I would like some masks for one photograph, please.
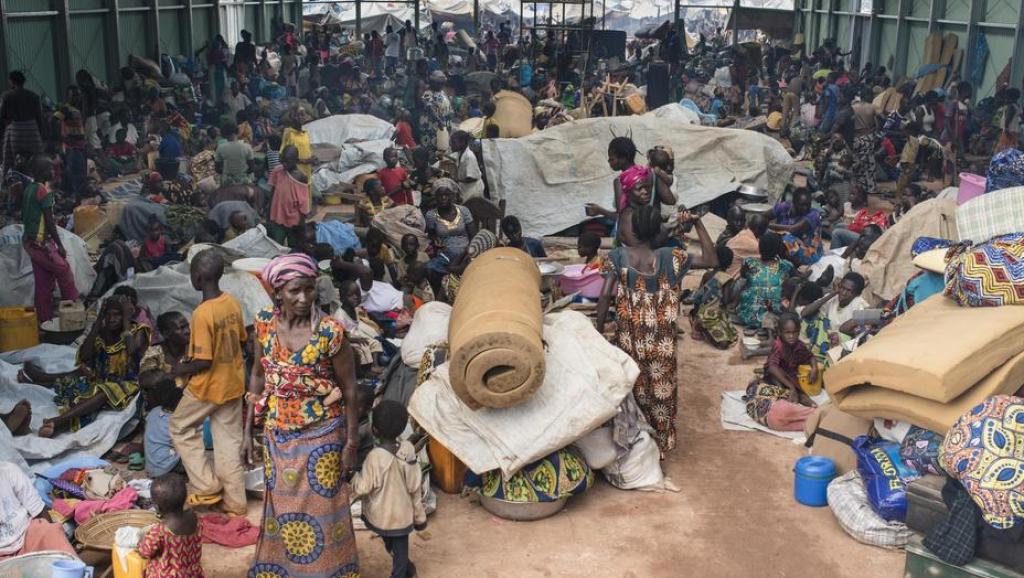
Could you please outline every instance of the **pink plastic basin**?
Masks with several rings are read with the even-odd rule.
[[[960,181],[957,198],[958,205],[961,205],[974,198],[982,195],[986,192],[987,181],[986,177],[966,172],[961,172],[959,176]]]
[[[585,265],[581,264],[575,264],[566,266],[560,280],[560,285],[563,293],[567,295],[578,291],[582,297],[590,299],[599,299],[603,286],[604,279],[599,270],[593,269],[588,269],[584,272]]]

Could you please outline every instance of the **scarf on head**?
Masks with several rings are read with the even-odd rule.
[[[621,172],[619,179],[621,185],[622,195],[619,201],[619,211],[624,210],[627,204],[628,195],[639,183],[650,181],[651,171],[648,166],[636,164],[630,167]]]
[[[306,254],[298,253],[277,256],[265,266],[261,273],[263,280],[270,285],[273,290],[278,291],[291,280],[303,278],[315,279],[318,275],[318,270],[316,262]]]

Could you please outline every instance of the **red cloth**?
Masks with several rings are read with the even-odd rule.
[[[73,518],[79,526],[98,514],[127,510],[133,507],[138,497],[137,492],[130,487],[125,487],[109,500],[72,500],[56,499],[53,503],[53,509],[67,520]]]
[[[154,241],[147,237],[144,241],[144,245],[142,253],[142,258],[147,259],[152,259],[162,257],[166,252],[166,237],[161,236],[158,240]]]
[[[852,223],[847,228],[854,233],[860,233],[869,225],[873,224],[878,226],[884,230],[888,223],[887,216],[881,210],[871,213],[865,208],[857,212]]]
[[[396,133],[395,138],[398,145],[404,148],[414,148],[417,146],[413,134],[411,125],[407,122],[403,121],[399,121],[396,125]]]
[[[254,526],[244,517],[231,517],[221,514],[208,514],[202,516],[202,543],[212,543],[233,548],[245,547],[256,544],[259,536],[260,530],[258,526]]]
[[[133,157],[135,154],[135,149],[129,142],[125,142],[123,143],[116,143],[108,147],[108,155],[115,157]]]
[[[381,169],[377,171],[378,177],[386,193],[395,205],[410,205],[414,204],[412,192],[403,188],[403,184],[408,177],[408,173],[405,168],[397,167],[392,169],[388,168]]]

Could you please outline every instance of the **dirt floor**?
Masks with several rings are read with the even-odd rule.
[[[720,352],[685,335],[680,338],[680,373],[679,446],[664,463],[667,475],[682,489],[679,493],[622,492],[601,481],[585,495],[574,499],[562,513],[540,522],[518,523],[495,518],[467,497],[440,494],[437,512],[430,517],[428,530],[412,537],[411,554],[421,577],[591,577],[654,578],[683,576],[722,577],[854,577],[895,578],[902,575],[905,555],[857,543],[838,526],[829,508],[808,508],[794,502],[792,465],[804,449],[790,441],[757,432],[724,431],[719,424],[720,391],[740,388],[761,360],[741,361],[736,351]],[[208,545],[203,555],[208,577],[244,578],[254,549],[231,550]],[[390,562],[380,541],[369,532],[357,532],[363,575],[372,578],[389,576]],[[250,518],[258,523],[259,503],[250,503]]]

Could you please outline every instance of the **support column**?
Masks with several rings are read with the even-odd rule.
[[[732,46],[735,47],[738,43],[738,30],[740,22],[739,14],[740,6],[740,0],[733,0],[732,13],[732,18],[735,24],[732,36]]]
[[[60,94],[64,94],[68,86],[74,82],[74,72],[72,68],[71,57],[69,0],[55,0],[54,4],[57,12],[57,33],[54,38],[56,53],[57,69],[58,73],[57,84]]]
[[[909,14],[910,6],[912,0],[899,0],[897,19],[897,38],[892,77],[894,86],[898,85],[899,80],[905,75],[909,43],[909,28],[905,17]]]
[[[474,27],[475,31],[478,31],[481,25],[480,8],[479,0],[473,0],[473,19]]]
[[[106,4],[108,11],[105,21],[105,52],[109,81],[120,77],[120,19],[119,0],[106,0]]]
[[[266,0],[259,0],[259,6],[257,7],[256,28],[258,28],[254,31],[253,39],[254,43],[259,44],[268,41],[265,37],[266,21]]]
[[[218,34],[222,34],[221,23],[221,4],[220,0],[213,0],[213,23],[214,35]]]
[[[149,26],[150,28],[150,42],[148,47],[151,52],[150,56],[155,62],[159,64],[161,51],[160,40],[161,32],[160,28],[159,7],[159,0],[149,0],[149,4],[151,15]]]
[[[0,74],[2,74],[1,80],[5,83],[10,70],[10,64],[8,61],[8,56],[10,53],[8,45],[9,34],[8,17],[8,12],[6,0],[0,0],[0,51],[3,51],[0,55]]]
[[[928,29],[929,35],[939,30],[939,26],[937,20],[941,18],[944,18],[946,9],[946,0],[931,0],[929,15]]]
[[[193,0],[184,0],[185,10],[184,36],[185,48],[185,54],[191,57],[194,57],[194,32],[193,9]]]
[[[355,0],[356,18],[356,24],[355,29],[356,37],[355,41],[362,41],[362,4],[361,0]]]
[[[985,12],[986,0],[971,0],[967,28],[967,38],[966,45],[964,49],[964,60],[960,68],[965,72],[964,77],[970,76],[970,71],[972,70],[975,47],[979,30],[978,23]],[[974,85],[973,89],[977,92],[981,88]]]
[[[1024,5],[1018,5],[1018,17],[1015,30],[1013,55],[1012,60],[1010,82],[1011,87],[1021,88],[1024,77]]]
[[[826,39],[836,40],[836,20],[834,12],[834,6],[835,0],[824,0],[828,2],[826,10],[827,10],[825,17],[826,19],[826,28],[827,34]]]
[[[418,37],[420,26],[420,4],[419,0],[413,0],[414,4],[414,28]],[[521,14],[521,7],[520,9],[520,16]],[[407,55],[403,55],[403,59],[404,57]],[[521,23],[521,16],[520,21]]]

